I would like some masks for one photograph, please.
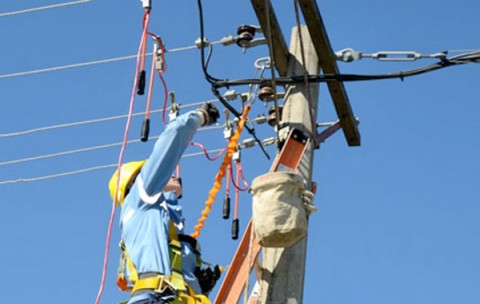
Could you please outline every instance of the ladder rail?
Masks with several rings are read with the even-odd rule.
[[[260,252],[261,246],[255,238],[253,239],[251,251],[251,259],[249,264],[249,256],[250,238],[252,231],[252,221],[250,220],[230,266],[227,272],[224,280],[221,286],[214,303],[217,304],[229,304],[238,302],[247,283],[246,281],[247,273],[251,271]]]

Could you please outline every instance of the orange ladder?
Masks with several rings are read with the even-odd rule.
[[[250,220],[242,238],[229,268],[215,300],[214,304],[229,304],[238,303],[244,289],[249,283],[247,279],[255,264],[259,255],[261,247],[257,240],[252,234],[252,220]],[[296,129],[291,129],[287,138],[282,147],[280,152],[277,157],[272,168],[272,172],[279,171],[295,171],[300,163],[310,140],[300,131]],[[256,296],[252,295],[249,300],[248,304],[252,304],[256,301]],[[251,247],[250,246],[251,237],[252,238]]]

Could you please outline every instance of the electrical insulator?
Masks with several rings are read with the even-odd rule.
[[[276,143],[277,139],[276,137],[269,137],[271,138],[267,138],[263,140],[263,144],[266,145],[274,145],[272,144]]]
[[[254,119],[255,123],[260,124],[266,123],[267,122],[267,118],[266,116],[262,114],[262,115],[259,116]]]
[[[243,48],[247,48],[253,39],[255,35],[256,29],[253,27],[249,25],[241,25],[237,30],[238,37],[237,37],[236,41],[237,45]]]
[[[275,99],[274,96],[274,91],[272,87],[269,83],[265,83],[260,85],[260,89],[257,96],[258,96],[259,99],[265,102],[273,101]]]
[[[277,120],[275,106],[271,106],[268,112],[269,114],[268,120],[268,124],[273,127],[274,125],[275,127],[276,123]],[[278,109],[279,114],[278,121],[280,121],[281,120],[283,107],[281,106],[279,106]]]
[[[256,142],[254,138],[248,138],[250,139],[245,139],[243,142],[243,146],[246,148],[250,148],[254,146]]]

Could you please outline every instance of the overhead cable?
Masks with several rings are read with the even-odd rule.
[[[230,105],[227,101],[220,93],[217,86],[214,84],[220,81],[220,80],[211,76],[206,69],[208,68],[205,57],[205,49],[204,51],[205,43],[205,39],[204,26],[202,2],[203,1],[197,0],[200,23],[200,36],[201,64],[205,79],[212,85],[212,93],[216,96],[223,106],[240,120],[243,113],[239,113],[234,107]],[[265,156],[270,160],[270,157],[255,133],[255,129],[245,124],[245,129],[255,138]]]
[[[62,70],[70,69],[95,65],[114,62],[127,60],[136,58],[137,55],[130,55],[128,56],[118,57],[100,60],[86,62],[66,65],[40,69],[21,72],[17,72],[13,73],[0,75],[0,79],[10,78],[30,75],[42,73],[51,72]]]
[[[76,5],[91,2],[95,0],[79,0],[77,1],[73,1],[56,4],[39,7],[32,8],[15,11],[3,13],[0,13],[0,17],[4,17],[9,16],[22,14],[52,9],[67,6]]]
[[[59,152],[31,157],[19,159],[0,162],[0,167],[3,166],[16,164],[45,159],[52,158],[69,155],[98,150],[116,147],[122,145],[121,141],[116,143],[114,143],[89,147]],[[200,128],[197,132],[214,130],[219,129],[223,129],[225,125],[221,125],[217,126],[212,126]],[[135,140],[130,140],[126,143],[129,144],[139,143],[142,141],[139,139]],[[153,136],[152,139],[156,139],[160,136]]]
[[[420,68],[392,73],[367,75],[357,74],[332,74],[310,75],[308,77],[308,81],[313,82],[327,82],[338,81],[342,82],[361,81],[392,79],[397,78],[402,80],[405,78],[430,72],[452,66],[470,63],[480,63],[480,51],[477,51],[443,59],[436,63]],[[238,80],[228,80],[218,81],[214,86],[218,88],[221,87],[226,87],[255,84],[260,84],[264,79],[240,79]],[[305,80],[303,76],[295,76],[291,77],[277,77],[277,84],[284,85],[304,82]]]
[[[122,115],[101,118],[82,121],[60,124],[42,127],[27,130],[8,133],[0,134],[0,138],[5,137],[12,137],[30,134],[33,133],[58,129],[76,126],[85,125],[116,120],[123,119],[127,117],[127,113]],[[178,106],[180,109],[198,106],[206,102],[218,102],[217,98],[212,100],[202,101]],[[158,113],[163,112],[163,108],[150,111],[150,113]],[[132,115],[137,116],[145,115],[145,112],[137,112]]]
[[[12,180],[8,180],[0,181],[0,185],[14,184],[19,183],[33,182],[51,179],[68,176],[93,171],[109,168],[113,168],[117,166],[117,164],[112,164],[108,165],[98,166],[92,167],[71,171],[59,173],[48,175],[30,178],[20,178]]]
[[[0,185],[14,184],[19,183],[34,182],[63,177],[94,171],[110,168],[114,168],[118,166],[118,164],[109,164],[107,165],[103,165],[85,168],[77,170],[70,171],[58,173],[36,177],[28,178],[20,178],[9,180],[0,181]],[[203,150],[198,152],[194,152],[182,155],[182,158],[187,158],[200,156],[213,153],[218,153],[224,150],[226,148],[220,148],[216,149],[212,149],[207,151]],[[254,138],[244,139],[240,145],[240,148],[248,148],[252,147],[256,144],[256,140]],[[262,144],[267,146],[272,145],[276,143],[276,138],[272,137],[263,140]]]
[[[120,146],[122,145],[121,141],[116,143],[96,146],[60,152],[31,157],[1,162],[0,161],[0,166],[3,166],[28,162],[33,161],[64,156],[68,155],[75,154],[109,148]],[[140,140],[131,140],[126,143],[131,144],[140,142]]]
[[[102,64],[115,62],[128,60],[133,59],[137,57],[136,53],[135,55],[130,55],[105,59],[86,62],[65,65],[46,68],[26,71],[22,72],[17,72],[6,74],[0,75],[0,79],[12,78],[50,72],[89,66]],[[193,46],[181,47],[168,50],[165,50],[166,53],[172,53],[190,50],[197,49],[197,45],[191,45]],[[152,56],[154,53],[147,53],[146,56]],[[218,44],[221,42],[217,41],[210,44]]]
[[[76,170],[53,174],[30,178],[20,178],[9,180],[0,181],[0,185],[14,184],[19,183],[33,182],[46,180],[73,175],[94,171],[110,168],[114,168],[118,166],[118,164],[111,164],[107,165],[103,165],[97,166]],[[205,151],[199,151],[201,152],[196,152],[182,155],[182,158],[186,158],[200,156],[205,155]],[[218,149],[214,149],[206,151],[206,153],[216,153],[220,152],[224,150],[224,148],[220,148]]]

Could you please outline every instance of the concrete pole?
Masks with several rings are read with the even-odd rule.
[[[303,295],[306,260],[307,239],[305,238],[289,248],[264,248],[263,253],[262,278],[257,303],[280,304],[297,304],[302,303]],[[281,122],[301,130],[310,135],[316,134],[316,128],[311,123],[310,105],[315,121],[317,116],[318,97],[319,85],[310,83],[307,95],[304,82],[286,87],[287,93],[285,99]],[[293,27],[290,46],[291,58],[289,64],[288,76],[302,76],[304,72],[302,64],[301,44],[300,39],[299,28]],[[300,30],[305,54],[306,68],[309,74],[317,75],[319,71],[318,59],[306,26],[302,26]],[[298,173],[304,177],[309,187],[311,186],[314,148],[312,143],[307,149],[298,169]],[[309,95],[311,100],[309,104],[307,97]]]

